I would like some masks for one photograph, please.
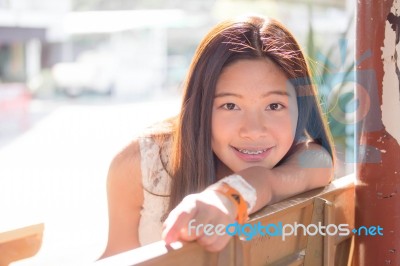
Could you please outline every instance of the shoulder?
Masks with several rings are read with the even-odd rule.
[[[330,181],[333,177],[333,159],[328,151],[321,145],[315,142],[311,141],[304,141],[306,142],[297,143],[293,148],[285,163],[288,164],[295,164],[299,166],[303,169],[308,169],[321,170],[321,175],[328,176]]]
[[[115,189],[124,188],[124,192],[128,188],[132,188],[132,190],[142,190],[143,186],[142,181],[142,174],[149,175],[147,166],[152,164],[152,162],[158,160],[160,148],[166,153],[170,152],[174,123],[170,120],[166,120],[151,126],[145,130],[136,138],[116,155],[111,162],[108,175],[108,187],[111,188],[115,187]],[[138,191],[137,195],[143,195],[143,191]]]
[[[140,151],[139,138],[136,138],[133,140],[116,154],[112,161],[112,165],[115,166],[124,166],[127,164],[137,161],[139,159],[140,161]]]
[[[115,173],[125,173],[123,174],[135,172],[136,167],[133,166],[140,166],[140,147],[139,140],[135,139],[118,153],[116,154],[111,163],[110,168],[110,172]]]
[[[108,202],[109,230],[107,247],[102,257],[106,257],[110,255],[122,252],[139,246],[138,232],[140,217],[140,211],[144,201],[143,190],[141,184],[140,161],[140,150],[138,141],[134,140],[114,157],[110,165],[107,180],[107,196]]]
[[[308,140],[310,141],[307,141],[297,144],[297,149],[305,151],[311,151],[328,157],[331,158],[331,157],[328,151],[320,144],[316,142],[312,141]]]
[[[311,141],[303,141],[305,142],[300,142],[293,146],[289,152],[286,158],[285,163],[297,163],[306,164],[313,167],[332,167],[333,161],[332,157],[326,149],[321,145],[315,142]]]
[[[119,193],[122,191],[127,193],[127,195],[136,195],[142,198],[142,193],[138,193],[142,190],[141,181],[141,163],[140,147],[139,140],[135,139],[128,145],[117,154],[116,154],[111,163],[109,169],[107,184],[109,190],[114,190]]]

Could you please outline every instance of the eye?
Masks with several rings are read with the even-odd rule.
[[[223,109],[230,110],[237,110],[238,108],[238,106],[236,104],[232,103],[228,103],[224,104],[221,106]]]
[[[269,104],[267,107],[267,110],[279,111],[280,110],[284,108],[285,107],[281,104],[277,103],[271,103],[273,104]]]

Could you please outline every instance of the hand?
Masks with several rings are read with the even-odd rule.
[[[163,228],[162,237],[167,244],[169,244],[178,240],[189,241],[197,240],[197,242],[207,250],[214,252],[222,250],[229,241],[230,237],[228,234],[218,235],[215,230],[215,226],[219,224],[227,225],[234,222],[237,215],[237,210],[235,204],[228,199],[225,195],[215,191],[207,189],[200,193],[186,196],[176,208],[172,210],[164,223]],[[212,230],[206,231],[212,233],[205,233],[204,228],[208,224],[213,225]]]

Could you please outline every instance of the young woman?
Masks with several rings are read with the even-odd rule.
[[[179,240],[196,240],[209,251],[219,251],[229,242],[229,236],[208,235],[203,233],[196,234],[188,230],[189,221],[195,220],[195,224],[228,224],[238,220],[243,223],[246,216],[267,205],[311,189],[327,185],[332,177],[334,152],[329,131],[322,114],[316,91],[312,84],[309,69],[299,46],[289,31],[275,20],[258,17],[246,17],[238,20],[226,21],[216,26],[201,42],[194,56],[184,87],[184,94],[180,115],[154,126],[117,155],[110,166],[108,181],[109,219],[109,238],[104,257],[162,239],[169,243]]]

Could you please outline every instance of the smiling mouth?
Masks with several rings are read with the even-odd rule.
[[[261,149],[254,150],[246,149],[241,149],[234,147],[233,148],[241,153],[249,155],[256,155],[261,154],[267,151],[268,149],[269,148]]]

